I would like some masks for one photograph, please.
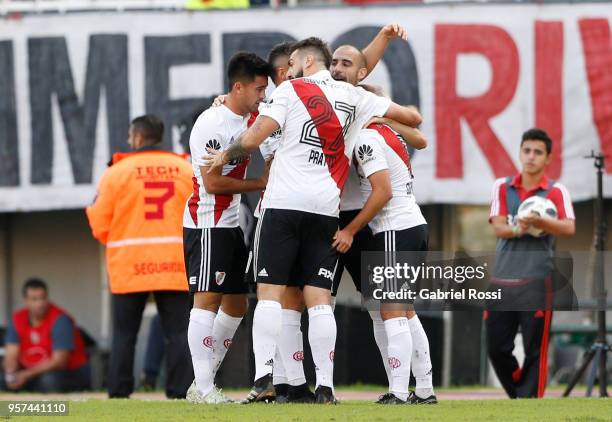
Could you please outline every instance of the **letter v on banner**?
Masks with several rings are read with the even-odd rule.
[[[313,123],[318,135],[317,139],[320,143],[331,176],[336,183],[341,192],[348,177],[349,165],[349,161],[345,154],[345,144],[343,128],[333,108],[327,99],[320,87],[313,83],[307,83],[302,79],[290,81],[296,93],[304,105],[312,120],[307,123]]]
[[[517,47],[508,33],[501,28],[491,25],[472,25],[443,24],[435,26],[435,112],[437,152],[436,157],[436,177],[441,178],[463,178],[463,160],[461,148],[461,135],[460,122],[463,118],[470,127],[476,141],[490,165],[495,177],[501,177],[516,173],[516,169],[511,158],[490,126],[489,121],[505,109],[514,96],[518,81],[519,63]],[[486,93],[476,97],[461,97],[457,95],[457,59],[460,54],[471,54],[483,55],[490,63],[492,70],[491,84]]]
[[[612,39],[608,19],[579,19],[579,26],[582,40],[592,108],[593,118],[600,140],[602,153],[608,158],[605,162],[605,170],[608,174],[612,173],[612,126]]]

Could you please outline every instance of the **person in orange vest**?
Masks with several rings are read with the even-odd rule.
[[[94,237],[106,246],[106,258],[112,301],[113,334],[108,379],[108,393],[111,398],[129,397],[135,387],[133,370],[135,346],[144,308],[150,293],[154,296],[160,317],[167,346],[166,363],[167,374],[166,391],[167,398],[184,398],[193,376],[187,340],[187,331],[191,304],[187,287],[183,254],[182,221],[184,206],[192,190],[192,177],[191,166],[185,157],[160,148],[164,130],[163,122],[155,115],[143,115],[132,120],[128,140],[132,152],[115,154],[110,166],[102,176],[95,201],[86,211]]]
[[[0,380],[1,389],[17,391],[26,390],[46,393],[85,390],[90,388],[90,367],[82,336],[72,317],[65,311],[48,300],[48,286],[40,279],[29,279],[24,285],[22,289],[25,307],[15,312],[7,331],[4,364],[4,373]]]

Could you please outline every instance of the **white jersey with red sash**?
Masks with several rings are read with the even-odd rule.
[[[396,231],[408,229],[426,223],[413,193],[413,177],[409,155],[406,146],[396,133],[386,125],[374,124],[361,131],[355,149],[355,156],[361,181],[361,191],[364,202],[368,198],[372,190],[368,177],[381,170],[389,170],[393,195],[391,199],[369,224],[374,234],[392,230]]]
[[[344,82],[333,80],[328,70],[323,70],[307,78],[299,78],[284,82],[275,90],[268,101],[260,107],[260,115],[272,118],[279,124],[282,134],[271,169],[262,207],[267,208],[296,210],[328,216],[338,216],[340,195],[349,174],[350,163],[356,139],[360,129],[371,117],[385,115],[391,101]]]
[[[248,119],[234,113],[224,105],[220,106],[209,108],[200,115],[195,123],[190,136],[190,149],[192,159],[194,190],[188,201],[183,220],[183,226],[189,228],[238,227],[239,223],[240,194],[212,194],[205,191],[200,169],[204,164],[203,158],[208,154],[206,148],[218,150],[226,150],[246,128]],[[231,162],[223,166],[222,175],[239,179],[244,179],[249,159],[244,159]]]

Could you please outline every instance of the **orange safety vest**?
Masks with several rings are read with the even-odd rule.
[[[129,153],[118,153],[113,156],[112,164],[102,176],[94,204],[86,209],[93,236],[106,246],[107,266],[111,293],[116,294],[163,290],[187,291],[183,247],[182,228],[183,214],[186,202],[192,191],[192,168],[185,156],[162,150],[146,150]]]

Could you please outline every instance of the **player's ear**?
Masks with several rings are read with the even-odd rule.
[[[364,68],[360,68],[357,75],[358,79],[359,83],[360,82],[367,76],[367,68],[363,67]]]

